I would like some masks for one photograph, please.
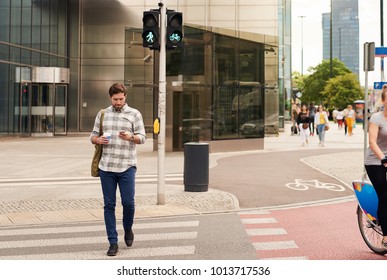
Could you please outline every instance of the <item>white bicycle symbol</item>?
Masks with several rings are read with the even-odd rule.
[[[307,190],[310,188],[326,189],[332,191],[345,191],[345,187],[342,186],[337,184],[331,183],[323,183],[319,181],[316,179],[311,180],[295,179],[295,183],[287,183],[286,186],[287,187],[291,189],[302,191]]]

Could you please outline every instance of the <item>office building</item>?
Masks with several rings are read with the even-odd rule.
[[[331,1],[332,5],[332,58],[336,58],[343,62],[351,71],[359,76],[359,30],[358,7],[358,0],[337,0]],[[324,13],[322,16],[323,40],[323,60],[330,60],[330,19],[330,13]]]
[[[66,135],[70,133],[90,133],[97,112],[110,104],[107,90],[114,81],[124,83],[129,89],[127,103],[142,112],[147,130],[152,138],[153,122],[158,114],[158,52],[142,47],[142,12],[158,8],[159,1],[127,0],[3,0],[0,4],[0,135],[43,136]],[[282,42],[288,28],[283,28],[283,21],[290,15],[290,1],[276,0],[255,1],[243,0],[184,0],[166,0],[167,8],[183,13],[184,29],[184,48],[167,51],[166,151],[175,151],[183,149],[183,144],[190,141],[210,141],[212,151],[262,148],[264,133],[277,132],[283,125],[283,103],[285,86],[291,84],[283,79],[290,76],[284,57],[290,47]]]

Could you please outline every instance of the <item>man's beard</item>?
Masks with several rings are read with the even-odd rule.
[[[116,111],[120,111],[123,107],[125,105],[114,105],[113,107]]]

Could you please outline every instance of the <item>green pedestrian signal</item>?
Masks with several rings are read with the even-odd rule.
[[[154,33],[151,31],[147,31],[147,33],[145,33],[145,39],[148,44],[152,44],[156,41],[156,37]]]
[[[143,14],[143,31],[142,35],[143,41],[143,47],[147,47],[151,49],[154,49],[159,50],[160,47],[159,42],[159,20],[160,14],[159,10],[153,10],[149,11],[144,11]]]

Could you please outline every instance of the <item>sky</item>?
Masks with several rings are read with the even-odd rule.
[[[317,66],[322,60],[322,13],[330,12],[330,0],[291,0],[292,6],[292,71],[296,71],[301,72],[301,49],[303,49],[303,73],[308,74],[307,69],[311,66]],[[363,70],[363,46],[365,42],[375,42],[376,47],[380,47],[380,0],[358,0],[359,4],[359,55],[360,81],[363,86],[365,83],[365,74]],[[368,85],[373,85],[373,82],[381,81],[380,58],[375,58],[375,71],[368,71]],[[384,3],[384,45],[387,45],[386,31],[387,29],[387,3]],[[302,20],[299,16],[305,16]],[[385,58],[385,64],[387,64],[387,58]]]

